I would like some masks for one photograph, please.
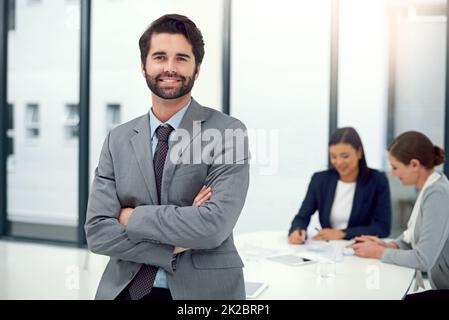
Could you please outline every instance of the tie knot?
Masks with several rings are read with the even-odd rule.
[[[159,142],[168,142],[168,140],[170,133],[175,129],[169,125],[165,125],[167,126],[159,126],[156,130],[156,134]]]

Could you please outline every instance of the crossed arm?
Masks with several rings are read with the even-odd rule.
[[[243,163],[211,165],[205,182],[211,189],[202,189],[193,202],[192,206],[182,207],[171,205],[147,205],[134,208],[122,208],[118,198],[114,170],[113,159],[110,149],[110,135],[108,135],[103,146],[98,167],[97,167],[88,206],[85,228],[88,247],[92,252],[109,256],[116,259],[152,265],[164,268],[168,272],[172,272],[171,261],[174,253],[183,252],[184,248],[201,249],[208,249],[217,247],[230,236],[244,204],[249,182],[249,165],[247,159],[243,159]]]
[[[197,196],[196,196],[192,205],[197,207],[203,205],[206,201],[210,199],[212,195],[212,188],[210,187],[203,186]],[[128,225],[128,222],[131,216],[134,211],[134,208],[122,208],[119,215],[119,223],[125,227]],[[175,247],[174,252],[174,254],[178,254],[183,252],[189,250],[188,248],[179,247]]]

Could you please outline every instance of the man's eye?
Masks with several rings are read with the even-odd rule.
[[[163,58],[163,56],[157,56],[153,58],[156,60],[162,60]]]

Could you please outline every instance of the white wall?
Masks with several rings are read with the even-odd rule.
[[[385,156],[387,107],[388,99],[388,44],[387,13],[384,0],[340,0],[340,13],[339,84],[338,127],[352,126],[357,130],[363,142],[368,166],[379,169],[383,169],[383,160]]]
[[[330,1],[271,1],[233,1],[232,16],[231,97],[231,114],[245,122],[250,130],[250,146],[253,157],[251,169],[250,187],[245,207],[236,228],[236,233],[261,230],[287,230],[303,199],[311,176],[316,171],[326,169],[327,159],[330,53]],[[272,141],[266,137],[273,137]]]
[[[396,85],[395,135],[408,130],[417,130],[426,134],[437,145],[444,147],[445,84],[446,70],[446,17],[404,17],[397,20],[397,30]]]

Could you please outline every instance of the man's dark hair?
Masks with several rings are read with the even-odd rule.
[[[192,49],[195,59],[196,66],[202,62],[204,55],[204,44],[203,37],[200,31],[193,22],[185,16],[176,14],[167,14],[154,21],[147,29],[140,38],[139,43],[142,64],[145,65],[147,56],[151,45],[151,39],[153,34],[158,33],[181,34],[185,36],[188,42],[192,45]]]

